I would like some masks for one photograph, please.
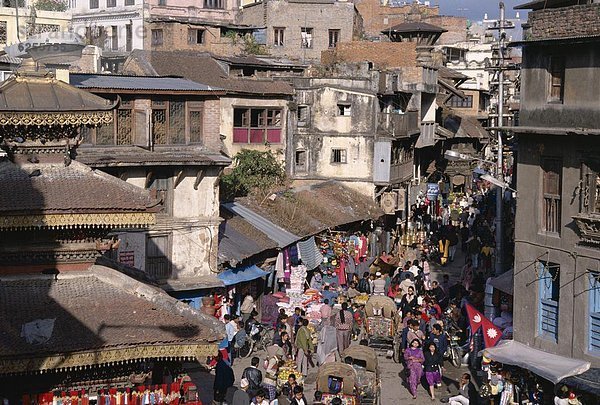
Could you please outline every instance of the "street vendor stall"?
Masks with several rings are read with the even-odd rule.
[[[343,361],[347,364],[352,366],[356,372],[357,376],[357,386],[359,388],[360,404],[379,404],[381,387],[377,355],[374,349],[364,346],[358,345],[354,345],[347,348],[341,355]]]
[[[340,398],[343,405],[356,405],[360,404],[357,389],[357,374],[353,367],[347,364],[341,363],[327,363],[319,367],[317,377],[316,385],[317,389],[323,393],[323,404],[330,404],[333,398]]]

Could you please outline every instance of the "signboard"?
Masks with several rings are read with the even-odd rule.
[[[427,197],[430,201],[434,201],[437,200],[440,191],[438,183],[427,183],[427,191],[426,193]]]
[[[119,252],[119,256],[118,260],[119,262],[131,267],[135,267],[135,252],[131,250],[127,250],[129,251],[123,251]]]

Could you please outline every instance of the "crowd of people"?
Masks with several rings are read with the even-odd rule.
[[[281,308],[274,324],[274,336],[264,359],[253,357],[251,366],[244,370],[239,388],[233,389],[234,380],[231,365],[235,360],[236,351],[252,333],[257,313],[252,298],[245,299],[240,315],[225,315],[227,336],[216,364],[215,401],[231,404],[309,404],[301,384],[311,368],[337,359],[353,340],[367,345],[365,304],[371,296],[387,296],[396,304],[396,332],[400,338],[401,355],[406,383],[412,397],[416,399],[421,385],[427,387],[426,393],[436,401],[436,392],[441,386],[450,346],[449,338],[454,335],[468,349],[470,339],[465,307],[467,303],[483,310],[486,278],[492,273],[493,231],[490,219],[493,213],[486,209],[481,199],[476,196],[464,196],[433,215],[424,207],[413,207],[411,221],[414,228],[426,233],[426,238],[412,245],[393,244],[392,252],[382,252],[373,258],[357,257],[355,270],[337,276],[334,282],[327,282],[328,273],[318,269],[310,273],[306,282],[310,289],[310,308],[303,305],[287,309]],[[464,374],[460,381],[458,395],[446,399],[452,404],[469,404],[477,392],[469,374]],[[447,273],[434,278],[432,272],[457,260],[459,246],[465,261],[454,267],[463,268],[457,280],[452,281]],[[279,373],[282,369],[288,370],[283,385]],[[313,403],[318,405],[321,393],[317,391]],[[357,268],[366,262],[365,271],[361,274]]]

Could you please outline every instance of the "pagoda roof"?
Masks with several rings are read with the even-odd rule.
[[[4,159],[0,164],[0,182],[6,192],[0,193],[0,228],[78,227],[99,226],[104,227],[127,226],[144,226],[154,223],[157,209],[157,201],[150,196],[149,192],[103,172],[94,170],[83,164],[73,160],[68,166],[63,161],[53,162],[16,164]]]
[[[399,33],[427,32],[436,33],[443,33],[448,31],[444,28],[423,22],[406,22],[393,26],[382,31],[382,33],[394,32]]]
[[[112,269],[94,264],[85,271],[72,271],[51,276],[39,274],[6,276],[0,280],[0,350],[0,374],[21,374],[52,370],[66,370],[75,367],[103,366],[122,362],[170,358],[184,360],[202,361],[217,352],[217,345],[224,337],[224,326],[216,320],[169,296],[158,288],[146,285]]]
[[[33,71],[25,68],[18,69],[15,75],[0,84],[0,125],[85,125],[107,123],[111,122],[112,118],[111,110],[116,106],[115,102],[103,98],[56,79],[52,73],[47,71]]]

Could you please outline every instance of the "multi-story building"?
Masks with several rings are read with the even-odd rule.
[[[514,339],[532,348],[559,355],[589,361],[595,368],[600,366],[600,76],[600,4],[596,1],[540,1],[529,2],[519,8],[531,9],[523,41],[519,42],[523,54],[520,124],[510,129],[518,136],[517,169],[518,206],[516,214],[514,280]]]
[[[0,46],[11,45],[26,40],[29,36],[49,32],[54,32],[67,31],[71,22],[71,14],[68,10],[67,4],[58,2],[55,4],[46,3],[40,4],[30,0],[21,0],[19,3],[18,14],[13,6],[9,6],[12,2],[3,2],[0,8]],[[31,11],[35,9],[35,13]]]
[[[362,30],[362,19],[352,2],[340,0],[287,0],[279,1],[265,0],[243,6],[238,15],[238,22],[247,25],[261,27],[266,27],[266,43],[269,54],[273,56],[283,56],[297,60],[306,61],[320,61],[322,51],[335,47],[338,43],[351,41],[359,36]]]

